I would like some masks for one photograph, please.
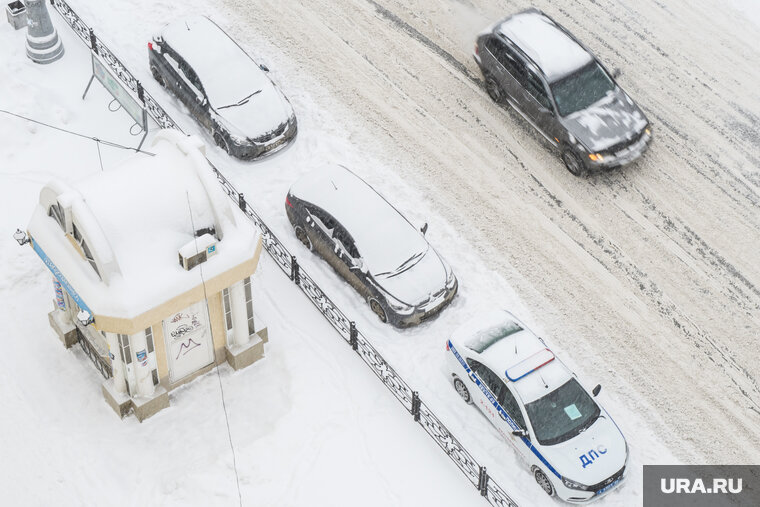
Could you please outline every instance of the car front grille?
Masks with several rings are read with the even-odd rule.
[[[625,466],[617,472],[608,478],[594,485],[589,486],[590,491],[596,492],[611,484],[619,479],[623,476],[625,470]]]
[[[616,155],[620,151],[638,142],[645,134],[645,130],[642,131],[629,140],[625,140],[615,144],[604,150],[604,153],[608,155]]]

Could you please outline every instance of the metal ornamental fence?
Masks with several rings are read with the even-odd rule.
[[[224,191],[261,231],[263,246],[282,271],[296,284],[340,335],[412,416],[414,420],[426,431],[490,504],[497,507],[517,507],[516,503],[488,474],[485,466],[481,466],[469,452],[408,384],[381,355],[372,344],[357,328],[354,322],[345,315],[306,272],[301,269],[297,261],[256,212],[247,202],[243,194],[237,191],[227,178],[209,161]],[[93,31],[64,0],[50,0],[51,4],[83,42],[107,64],[118,78],[137,96],[157,124],[163,128],[182,130],[178,125],[149,93],[145,91],[139,81],[102,41],[98,39]]]

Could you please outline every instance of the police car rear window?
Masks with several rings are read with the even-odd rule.
[[[478,353],[482,353],[499,341],[513,334],[523,330],[523,328],[516,323],[511,321],[507,321],[495,326],[489,327],[479,331],[465,344],[468,348]]]

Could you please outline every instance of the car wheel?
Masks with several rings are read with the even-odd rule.
[[[505,102],[505,96],[501,87],[492,76],[488,75],[486,78],[485,84],[486,90],[491,99],[496,103],[501,104]]]
[[[295,234],[297,239],[309,250],[313,250],[313,246],[310,239],[307,234],[305,230],[300,226],[295,226]]]
[[[165,80],[158,70],[155,66],[151,65],[150,70],[151,70],[151,74],[161,87],[166,88],[166,84]]]
[[[470,393],[465,384],[456,376],[454,379],[454,385],[455,389],[460,396],[466,403],[471,404],[472,400]]]
[[[536,481],[546,493],[550,496],[554,496],[554,489],[551,483],[548,478],[540,468],[536,468],[534,472],[534,476]]]
[[[584,168],[580,159],[577,154],[569,149],[565,149],[562,153],[562,159],[568,171],[572,174],[576,176],[581,176],[584,172]]]
[[[384,309],[377,300],[373,298],[369,302],[371,310],[374,312],[383,323],[387,322],[387,317],[386,313]]]
[[[229,147],[227,142],[223,136],[218,132],[214,132],[213,137],[215,143],[226,152],[229,153]]]

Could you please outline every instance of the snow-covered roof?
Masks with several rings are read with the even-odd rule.
[[[178,132],[165,130],[157,134],[150,149],[156,156],[136,155],[114,169],[94,174],[71,186],[59,181],[53,182],[44,187],[28,228],[31,237],[59,269],[94,314],[122,318],[133,318],[254,257],[259,235],[221,189],[204,156],[203,144],[197,138],[185,136]],[[178,251],[185,245],[208,231],[214,231],[218,240],[217,253],[199,267],[187,271],[179,265]],[[98,272],[84,259],[74,237],[66,233],[48,213],[50,204],[60,204],[95,258]]]
[[[422,233],[413,226],[390,204],[363,180],[344,167],[337,165],[330,165],[313,170],[297,181],[291,188],[291,194],[323,209],[340,222],[352,237],[359,252],[371,273],[376,274],[392,272],[412,257],[428,250],[429,246]]]
[[[592,61],[592,56],[581,46],[556,25],[552,20],[539,11],[531,10],[516,14],[508,18],[498,27],[498,31],[516,44],[535,62],[550,81],[558,79],[579,69]]]
[[[526,404],[552,391],[568,380],[573,374],[559,361],[555,361],[554,355],[539,338],[507,310],[496,310],[483,314],[477,315],[460,326],[452,335],[452,341],[460,344],[470,351],[470,356],[477,358],[505,380],[510,380]]]
[[[194,16],[170,23],[162,29],[161,36],[192,68],[198,76],[211,105],[236,130],[238,135],[254,138],[274,130],[293,115],[291,106],[269,78],[241,47],[211,20],[203,16]],[[247,103],[230,107],[223,107],[239,103],[248,97]]]

